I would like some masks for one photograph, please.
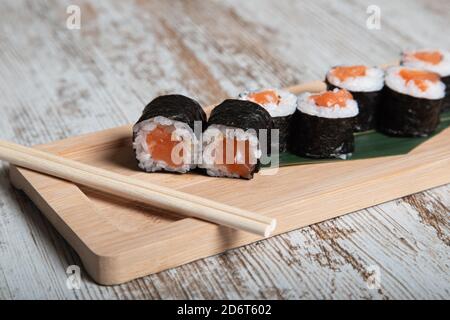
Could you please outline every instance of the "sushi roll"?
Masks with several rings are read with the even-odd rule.
[[[403,52],[401,61],[402,65],[409,67],[425,70],[437,73],[441,76],[441,80],[446,86],[446,92],[442,108],[443,111],[450,111],[450,51],[427,49],[422,50],[408,51]]]
[[[206,115],[201,106],[194,100],[182,95],[165,95],[156,98],[149,103],[145,108],[141,117],[133,127],[133,146],[139,167],[147,172],[164,171],[184,173],[196,167],[196,164],[199,154],[200,147],[199,142],[199,137],[194,134],[195,126],[198,123],[200,135],[202,130],[200,125],[206,124]]]
[[[438,74],[432,72],[416,69],[404,67],[392,67],[387,70],[386,78],[384,99],[380,109],[379,126],[380,131],[395,136],[427,136],[433,132],[439,124],[441,107],[445,93],[445,85],[441,82]]]
[[[298,106],[296,111],[293,116],[288,147],[291,152],[297,155],[315,158],[338,158],[345,159],[349,158],[354,150],[354,141],[353,130],[355,121],[358,114],[358,104],[347,90],[343,89],[335,89],[332,91],[327,91],[317,94],[305,93],[299,96]]]
[[[297,96],[286,91],[274,89],[265,89],[258,91],[248,91],[240,94],[238,99],[247,100],[259,104],[268,111],[272,118],[274,129],[279,129],[279,152],[284,152],[287,148],[287,141],[290,123],[292,116],[296,109],[297,103]]]
[[[260,159],[264,150],[268,150],[270,146],[270,130],[273,126],[271,117],[267,110],[253,102],[235,99],[228,99],[223,102],[214,108],[208,121],[207,128],[203,133],[202,137],[203,141],[203,147],[202,160],[199,167],[204,169],[209,176],[238,178],[252,179],[254,174],[259,171],[260,163]],[[267,135],[263,136],[262,128],[267,130]]]
[[[377,111],[381,102],[382,96],[382,91],[384,84],[384,73],[382,69],[375,67],[368,67],[361,65],[355,66],[338,66],[331,69],[326,76],[326,82],[328,90],[332,90],[336,88],[345,89],[350,92],[358,104],[359,110],[355,125],[355,131],[359,132],[374,129],[376,125],[376,121]]]

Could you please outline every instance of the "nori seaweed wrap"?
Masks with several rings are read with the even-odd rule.
[[[354,152],[354,142],[353,129],[355,121],[355,117],[345,118],[338,118],[334,119],[312,116],[297,110],[293,116],[289,147],[289,151],[297,155],[313,158],[345,158]]]
[[[359,113],[356,117],[354,131],[361,132],[371,130],[376,127],[377,119],[377,112],[382,100],[384,80],[384,74],[381,69],[373,67],[371,68],[363,66],[339,66],[331,69],[327,74],[325,81],[328,90],[339,89],[345,89],[351,93],[354,100],[358,102]]]
[[[314,158],[337,158],[346,159],[350,157],[354,150],[354,138],[353,131],[354,125],[358,111],[358,106],[348,91],[335,89],[334,91],[328,91],[315,95],[309,93],[303,94],[300,98],[298,107],[292,118],[289,140],[288,150],[296,155]]]
[[[240,128],[245,130],[252,129],[257,130],[262,129],[266,129],[268,130],[273,128],[272,120],[269,113],[259,105],[252,102],[233,99],[227,99],[213,109],[207,123],[208,127],[214,124],[223,125],[230,127]]]
[[[386,86],[383,102],[380,109],[379,126],[380,131],[389,135],[411,137],[420,137],[427,136],[434,132],[440,121],[440,115],[443,99],[433,100],[414,97],[394,91]]]
[[[145,107],[142,115],[133,127],[133,146],[138,164],[140,168],[148,172],[161,171],[179,172],[184,173],[196,167],[196,163],[199,155],[199,138],[194,134],[195,126],[195,122],[199,126],[198,130],[199,135],[206,123],[206,115],[202,108],[197,102],[192,99],[182,95],[173,94],[161,96],[154,99]]]
[[[287,143],[292,116],[296,109],[297,103],[297,97],[288,91],[276,89],[262,89],[264,90],[252,91],[247,91],[240,94],[239,99],[250,101],[258,104],[268,111],[272,118],[273,122],[273,128],[279,130],[279,143],[278,147],[280,153],[287,151]],[[271,142],[275,144],[275,141]]]
[[[442,105],[442,111],[445,112],[450,111],[450,76],[445,76],[447,77],[442,77],[441,80],[446,86],[445,95]]]
[[[178,94],[172,94],[160,96],[154,99],[145,107],[141,116],[136,123],[137,124],[143,121],[148,120],[157,116],[161,116],[178,122],[186,123],[194,131],[194,121],[201,121],[204,126],[206,123],[206,114],[198,102],[186,96]]]
[[[205,169],[208,175],[215,176],[224,176],[229,177],[251,179],[254,173],[259,171],[260,165],[261,149],[270,150],[270,131],[273,127],[273,123],[269,113],[259,105],[249,101],[229,99],[224,101],[213,109],[207,124],[208,126],[203,135],[203,155],[202,162],[199,166]],[[260,134],[263,129],[267,130],[263,138]],[[230,155],[231,149],[234,153]],[[265,146],[261,145],[265,142]]]
[[[378,129],[387,134],[396,136],[417,137],[427,136],[434,132],[440,121],[440,114],[445,93],[445,85],[441,82],[438,74],[422,70],[404,67],[392,67],[387,71],[384,98],[380,108]]]
[[[383,97],[383,89],[378,91],[368,92],[361,92],[349,91],[352,95],[355,101],[357,101],[359,109],[359,113],[356,118],[354,126],[354,132],[362,132],[374,129],[376,128],[378,110],[382,101]],[[326,81],[328,91],[339,87],[333,85]]]
[[[293,115],[288,115],[290,116],[286,116],[272,117],[273,123],[273,129],[278,129],[279,131],[279,153],[281,153],[287,151],[288,138],[290,130],[291,122]]]

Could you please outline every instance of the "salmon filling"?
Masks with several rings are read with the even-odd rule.
[[[434,82],[434,83],[439,81],[440,80],[440,76],[438,74],[431,72],[419,70],[413,70],[404,69],[400,70],[399,75],[404,79],[406,83],[408,83],[412,80],[415,84],[420,90],[424,92],[428,89],[428,85],[426,81]]]
[[[261,105],[267,104],[271,104],[272,103],[278,105],[280,102],[280,96],[273,90],[263,90],[265,91],[254,92],[249,94],[248,97],[250,101],[257,103]]]
[[[420,60],[429,63],[433,65],[437,65],[438,64],[443,60],[443,56],[440,52],[436,51],[420,51],[422,52],[417,52],[413,54],[414,58],[417,58],[415,59]]]
[[[335,67],[331,72],[333,76],[337,77],[340,81],[344,81],[349,78],[362,77],[366,75],[367,67],[363,66],[338,66],[340,67]]]
[[[235,138],[231,139],[226,139],[226,138],[222,140],[222,148],[218,148],[215,157],[215,162],[219,164],[226,169],[227,172],[231,174],[235,174],[241,177],[246,177],[250,176],[255,164],[252,164],[250,156],[250,145],[248,140],[243,141],[239,141]]]
[[[334,91],[327,91],[323,93],[315,95],[311,95],[310,97],[315,103],[318,107],[333,107],[337,105],[342,108],[346,107],[347,103],[347,100],[351,100],[354,98],[353,97],[350,92],[344,89],[340,90]]]
[[[155,129],[148,133],[146,140],[149,153],[154,160],[159,161],[164,161],[168,165],[173,168],[178,168],[182,166],[183,162],[183,149],[181,148],[177,155],[176,151],[173,158],[172,154],[175,147],[182,142],[172,140],[172,134],[175,130],[175,127],[172,125],[164,125],[158,124]]]

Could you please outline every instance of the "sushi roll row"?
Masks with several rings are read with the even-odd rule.
[[[180,95],[167,95],[156,98],[146,106],[141,117],[133,128],[133,146],[139,167],[147,172],[164,171],[184,173],[194,169],[200,170],[211,176],[219,176],[249,179],[259,170],[263,154],[289,151],[294,154],[312,158],[350,158],[354,150],[354,132],[377,130],[389,135],[412,137],[428,136],[436,130],[440,120],[440,113],[450,108],[450,53],[437,50],[403,52],[400,66],[391,67],[386,70],[361,65],[351,66],[344,65],[331,68],[324,79],[328,90],[317,94],[307,93],[297,96],[289,92],[273,88],[243,92],[235,99],[229,99],[216,106],[208,119],[200,104],[193,99]]]
[[[444,83],[445,79],[439,76],[446,73],[447,66],[444,53],[440,53],[441,60],[436,59],[435,72],[439,69],[440,73],[404,66],[387,68],[386,72],[379,68],[360,65],[352,66],[335,66],[327,72],[325,80],[327,91],[318,94],[304,93],[298,99],[297,108],[289,108],[289,117],[279,117],[279,114],[274,114],[274,101],[281,101],[281,95],[274,89],[242,94],[241,97],[257,103],[266,108],[270,106],[275,128],[280,128],[280,151],[287,150],[296,155],[313,158],[350,158],[354,149],[354,133],[370,130],[378,130],[386,134],[394,136],[416,137],[427,136],[435,131],[440,121],[440,113],[449,97],[449,86]],[[276,119],[283,122],[283,126],[277,125]]]
[[[270,114],[261,106],[250,101],[235,99],[229,99],[216,106],[207,121],[205,113],[199,103],[190,98],[180,95],[165,95],[152,100],[145,108],[141,117],[133,127],[133,147],[138,164],[141,169],[148,172],[163,171],[185,173],[196,168],[205,171],[208,175],[250,179],[259,169],[262,150],[268,150],[270,146],[270,139],[260,139],[260,132],[264,130],[269,131],[274,127]],[[266,141],[263,147],[262,140]]]
[[[336,89],[317,94],[305,93],[298,98],[294,95],[286,91],[275,89],[265,89],[258,91],[250,91],[240,94],[238,98],[257,103],[268,111],[273,120],[273,128],[279,130],[279,152],[289,151],[297,155],[315,158],[349,158],[354,150],[354,142],[353,133],[359,112],[357,103],[350,92],[345,89]]]

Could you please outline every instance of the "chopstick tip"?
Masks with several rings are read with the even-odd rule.
[[[264,237],[266,238],[270,236],[271,236],[271,235],[275,229],[277,225],[277,221],[276,219],[272,219],[271,223],[266,228],[264,233]]]

